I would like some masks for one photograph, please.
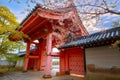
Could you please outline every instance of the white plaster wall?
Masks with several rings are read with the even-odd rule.
[[[106,68],[110,68],[114,66],[119,67],[120,69],[120,52],[118,48],[110,48],[110,46],[103,46],[101,47],[91,48],[87,48],[86,51],[86,62],[87,66],[89,64],[95,64],[96,68],[97,67],[103,68],[101,67]]]

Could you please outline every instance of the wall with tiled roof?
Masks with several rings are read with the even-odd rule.
[[[87,48],[90,47],[102,46],[111,44],[115,42],[116,40],[120,40],[120,27],[115,27],[117,28],[114,28],[107,30],[99,32],[92,34],[89,36],[84,36],[76,39],[75,41],[67,43],[60,47],[59,46],[60,49],[67,48],[75,47],[82,46]]]

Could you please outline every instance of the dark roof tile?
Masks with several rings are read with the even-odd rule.
[[[110,30],[103,31],[96,33],[92,34],[89,36],[83,36],[78,38],[74,41],[69,43],[64,44],[63,46],[59,47],[60,49],[74,47],[79,46],[90,47],[94,47],[100,45],[98,46],[106,45],[107,43],[107,45],[112,43],[119,39],[120,39],[120,27],[115,27],[117,28],[108,29]]]

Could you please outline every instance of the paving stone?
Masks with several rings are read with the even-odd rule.
[[[78,77],[68,76],[70,75],[60,76],[53,76],[52,78],[48,79],[46,79],[42,78],[43,74],[43,72],[41,71],[35,72],[33,71],[29,71],[24,73],[22,72],[11,72],[1,77],[0,76],[0,80],[85,80],[83,79]]]

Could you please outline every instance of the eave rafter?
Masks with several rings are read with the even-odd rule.
[[[43,27],[37,28],[36,27],[36,32],[33,34],[32,32],[30,36],[31,37],[33,41],[34,40],[46,37],[48,34],[52,32],[52,27],[50,22],[46,22],[48,23],[45,23],[41,26]],[[46,19],[46,21],[47,21],[47,20]],[[46,24],[46,25],[45,26],[45,24]]]
[[[34,25],[36,26],[32,26],[32,29],[28,30],[26,33],[26,34],[31,35],[42,27],[43,27],[43,23],[44,24],[49,20],[46,19],[42,19],[44,20],[40,20],[42,21],[36,24]]]

